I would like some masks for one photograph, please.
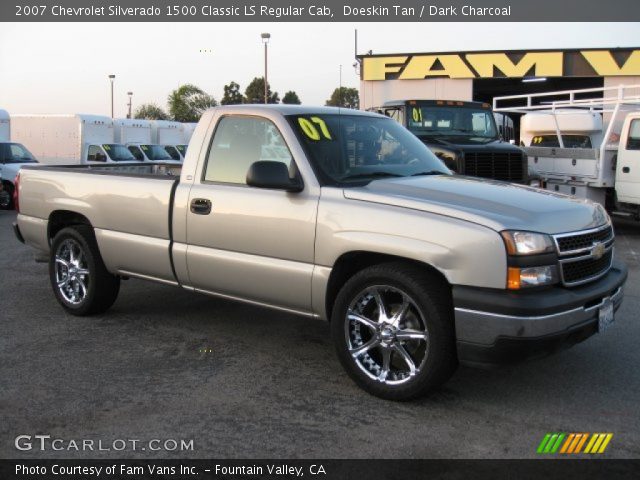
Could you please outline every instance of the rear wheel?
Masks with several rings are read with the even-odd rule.
[[[49,269],[51,285],[58,301],[66,311],[74,315],[82,316],[105,312],[115,301],[119,293],[120,279],[108,272],[103,262],[91,227],[83,225],[64,228],[54,238],[51,250]]]
[[[441,279],[412,265],[400,263],[389,263],[368,268],[355,275],[343,287],[337,297],[332,317],[332,335],[339,358],[345,369],[358,385],[373,395],[392,400],[407,400],[421,396],[436,388],[450,378],[457,367],[450,291]]]

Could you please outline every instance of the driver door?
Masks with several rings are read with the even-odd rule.
[[[630,114],[626,121],[620,141],[619,151],[616,170],[616,180],[615,184],[618,201],[626,203],[640,204],[640,114]]]
[[[225,115],[218,121],[201,177],[195,181],[190,191],[187,219],[187,264],[191,286],[200,290],[307,313],[311,311],[311,280],[313,271],[315,231],[318,196],[307,189],[297,193],[251,187],[246,184],[246,174],[251,164],[260,160],[280,161],[286,163],[292,176],[297,175],[297,169],[292,155],[277,127],[267,118],[242,115]]]

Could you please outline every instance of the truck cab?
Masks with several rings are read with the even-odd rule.
[[[432,150],[450,169],[459,174],[520,183],[525,183],[528,179],[526,160],[521,149],[504,140],[500,134],[490,105],[486,103],[438,100],[401,100],[387,102],[374,110],[394,119],[407,128]]]
[[[627,114],[622,130],[618,151],[616,166],[616,179],[615,183],[616,199],[618,207],[634,211],[638,217],[640,213],[640,112]]]

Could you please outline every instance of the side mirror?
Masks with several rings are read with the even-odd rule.
[[[247,172],[246,181],[247,185],[259,188],[284,190],[288,192],[300,192],[303,188],[302,182],[297,179],[292,180],[289,176],[289,169],[285,163],[276,161],[257,161],[252,164]]]

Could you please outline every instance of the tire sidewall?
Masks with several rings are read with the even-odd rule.
[[[92,304],[97,293],[96,289],[97,279],[97,269],[96,260],[93,250],[83,235],[75,228],[68,227],[57,233],[52,243],[49,265],[49,272],[51,285],[58,302],[69,312],[75,315],[83,315],[89,312]],[[79,304],[75,305],[68,302],[61,294],[56,284],[55,259],[57,250],[63,242],[68,239],[72,239],[78,243],[83,250],[83,254],[86,260],[89,273],[89,283],[86,296]]]
[[[443,357],[449,355],[454,342],[452,325],[453,321],[451,313],[446,311],[447,300],[433,297],[445,293],[442,288],[424,289],[424,284],[413,276],[402,274],[400,269],[378,266],[369,268],[357,274],[347,281],[337,296],[331,319],[331,334],[339,358],[343,366],[352,379],[363,389],[377,396],[392,400],[409,400],[420,396],[432,387],[442,383],[441,374]],[[360,370],[349,352],[345,332],[346,314],[351,303],[364,289],[376,285],[387,285],[400,289],[412,298],[424,318],[429,336],[429,346],[426,360],[419,374],[413,379],[406,383],[398,385],[389,385],[373,380]]]

